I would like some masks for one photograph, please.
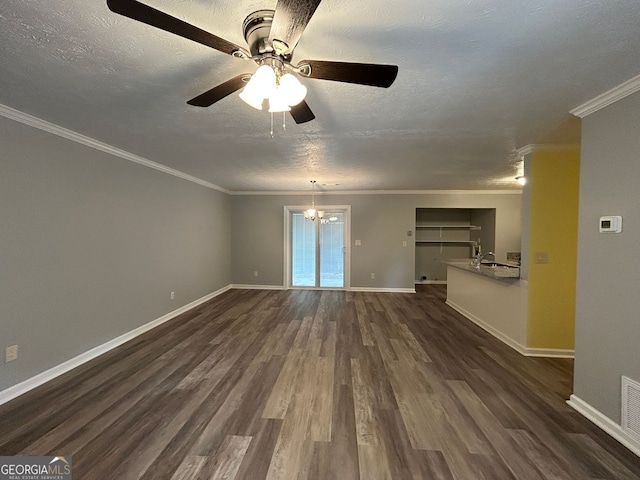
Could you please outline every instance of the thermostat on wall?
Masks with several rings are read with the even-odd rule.
[[[599,226],[599,233],[620,233],[622,230],[622,216],[604,216],[600,217]]]

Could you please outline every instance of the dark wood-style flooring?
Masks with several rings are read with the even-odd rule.
[[[444,305],[445,286],[420,287],[418,294],[356,293],[333,291],[230,291],[0,408],[0,455],[72,455],[74,479],[339,479],[447,479],[470,480],[599,479],[640,480],[640,459],[567,406],[565,402],[573,390],[571,360],[524,358]]]

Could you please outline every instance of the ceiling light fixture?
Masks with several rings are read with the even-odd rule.
[[[283,67],[276,65],[277,61],[273,61],[271,65],[265,64],[261,65],[251,77],[247,84],[239,95],[241,99],[254,108],[262,110],[264,99],[269,101],[269,112],[273,113],[290,111],[292,106],[299,104],[305,98],[307,91],[306,87],[293,75],[289,73],[283,73]]]
[[[520,176],[515,177],[515,180],[521,185],[525,185],[526,183],[526,178],[524,175],[520,175]]]
[[[318,211],[315,209],[314,194],[314,189],[316,181],[312,180],[311,182],[312,186],[312,206],[304,212],[305,219],[313,221],[317,219],[322,219],[324,215],[324,211]]]

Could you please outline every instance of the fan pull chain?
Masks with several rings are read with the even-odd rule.
[[[274,138],[274,113],[270,111],[270,134],[271,138]],[[282,127],[286,132],[286,112],[282,112]]]

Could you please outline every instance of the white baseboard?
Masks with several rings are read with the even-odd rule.
[[[525,356],[526,347],[485,322],[475,315],[451,301],[448,298],[445,303],[459,313],[477,325],[515,350]]]
[[[640,443],[623,431],[620,425],[619,425],[596,409],[586,402],[575,395],[571,395],[567,403],[570,406],[623,445],[636,455],[640,457]]]
[[[291,290],[333,290],[340,291],[363,292],[388,293],[416,293],[415,289],[407,288],[382,288],[362,287],[336,288],[335,289],[329,288],[299,287],[292,287]],[[267,285],[232,284],[230,287],[234,289],[269,290],[285,290],[285,286]]]
[[[261,285],[239,284],[232,284],[230,288],[235,289],[239,289],[262,290],[284,290],[284,287],[280,285]]]
[[[485,322],[475,315],[447,299],[446,304],[486,331],[524,356],[535,357],[566,358],[574,358],[574,350],[562,349],[543,349],[526,347]]]
[[[559,358],[574,358],[574,350],[568,349],[546,349],[525,347],[525,356],[534,357]]]
[[[232,286],[229,285],[183,306],[156,319],[109,341],[103,344],[93,348],[77,356],[0,392],[0,405],[5,403],[63,374],[111,350],[160,325],[197,306],[229,290]]]
[[[421,281],[419,280],[414,282],[417,285],[442,285],[446,285],[448,281],[444,280],[427,280]]]
[[[416,292],[415,288],[384,288],[362,287],[351,287],[346,290],[353,292],[360,292],[383,293],[411,293],[415,294]]]
[[[388,293],[416,293],[415,289],[407,288],[383,288],[361,287],[338,288],[334,289],[328,288],[301,287],[299,288],[290,288],[293,290],[335,290],[340,291],[363,292]],[[270,290],[285,290],[285,286],[267,285],[232,284],[230,287],[234,289]]]

